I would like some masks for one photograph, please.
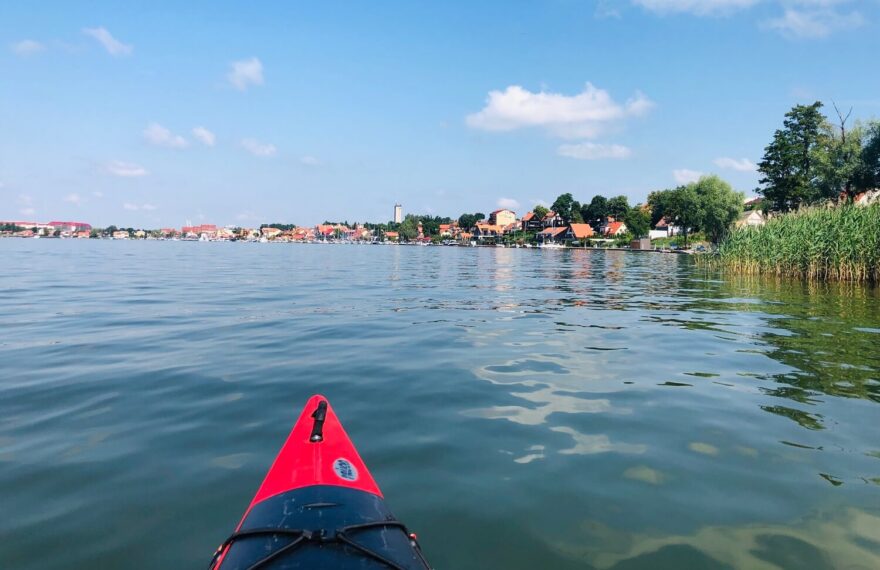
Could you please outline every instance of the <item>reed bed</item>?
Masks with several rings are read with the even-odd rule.
[[[735,229],[720,245],[716,254],[704,256],[701,262],[739,274],[802,278],[809,281],[844,281],[880,284],[880,203],[868,206],[814,207],[775,217],[763,226]]]

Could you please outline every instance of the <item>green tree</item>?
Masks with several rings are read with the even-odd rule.
[[[823,198],[823,191],[817,183],[817,153],[822,153],[825,146],[824,136],[827,136],[826,121],[820,110],[823,104],[817,101],[811,105],[797,105],[785,115],[783,128],[776,131],[771,142],[765,149],[765,153],[758,169],[763,176],[759,183],[763,186],[758,190],[770,203],[773,210],[788,211],[804,204],[816,202]]]
[[[619,195],[611,198],[607,202],[607,211],[606,215],[615,217],[617,219],[622,220],[630,210],[630,206],[627,197],[623,195]]]
[[[844,116],[836,106],[834,106],[840,123],[832,126],[827,120],[823,126],[822,144],[816,151],[817,186],[818,196],[851,201],[863,188],[864,179],[863,144],[865,137],[865,129],[858,123],[848,129],[846,125],[852,110]]]
[[[597,195],[592,198],[591,202],[587,205],[583,205],[581,209],[582,217],[586,222],[591,224],[594,230],[598,231],[603,221],[608,214],[608,201],[603,195]]]
[[[859,178],[859,186],[864,189],[873,189],[880,188],[880,122],[875,121],[870,123],[864,131],[864,142],[861,153],[861,160],[862,166]]]
[[[571,211],[571,216],[569,222],[574,223],[584,223],[584,219],[581,212],[582,206],[578,201],[573,201]]]
[[[680,186],[672,190],[668,190],[669,194],[666,199],[666,209],[664,215],[668,221],[681,228],[684,239],[685,247],[687,244],[687,239],[690,232],[698,229],[701,221],[701,212],[698,197],[695,188],[697,184],[693,183],[686,186]]]
[[[543,219],[550,210],[546,207],[541,205],[536,205],[532,211],[539,220]]]
[[[719,243],[722,238],[726,236],[733,224],[742,213],[744,196],[741,192],[737,192],[726,182],[719,177],[714,175],[701,177],[699,181],[691,184],[696,195],[699,213],[699,220],[696,224],[713,243]]]
[[[411,214],[407,214],[398,229],[399,235],[402,240],[410,241],[414,239],[418,236],[418,223],[419,221],[417,217]]]
[[[640,206],[636,206],[628,210],[623,219],[629,233],[635,238],[639,238],[647,236],[650,229],[651,216],[648,212]]]
[[[661,190],[652,192],[648,196],[648,204],[651,209],[651,226],[654,227],[665,215],[668,205],[668,201],[671,194],[671,190]]]
[[[551,206],[551,210],[556,214],[562,218],[565,223],[567,223],[571,220],[573,205],[576,203],[571,193],[564,193],[556,198],[554,202]]]

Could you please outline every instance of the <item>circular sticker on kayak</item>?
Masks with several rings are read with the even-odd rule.
[[[339,478],[348,481],[356,481],[358,478],[358,473],[356,467],[346,459],[342,458],[339,458],[334,461],[333,466],[334,471]]]

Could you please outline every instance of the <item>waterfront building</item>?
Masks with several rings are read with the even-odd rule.
[[[500,209],[490,213],[488,222],[492,225],[505,226],[516,222],[516,214],[512,210],[506,209]]]
[[[88,231],[92,229],[91,225],[85,222],[67,221],[50,221],[47,225],[52,227],[56,230],[64,232],[72,232]]]
[[[393,222],[398,224],[403,222],[402,205],[400,204],[395,204],[393,218]]]

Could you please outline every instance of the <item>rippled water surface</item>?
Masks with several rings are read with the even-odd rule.
[[[727,279],[697,270],[688,257],[617,252],[264,244],[29,240],[0,239],[0,506],[0,567],[17,569],[202,568],[238,520],[308,396],[319,391],[329,397],[397,515],[419,533],[425,553],[438,569],[730,569],[880,569],[880,294],[875,290]]]

